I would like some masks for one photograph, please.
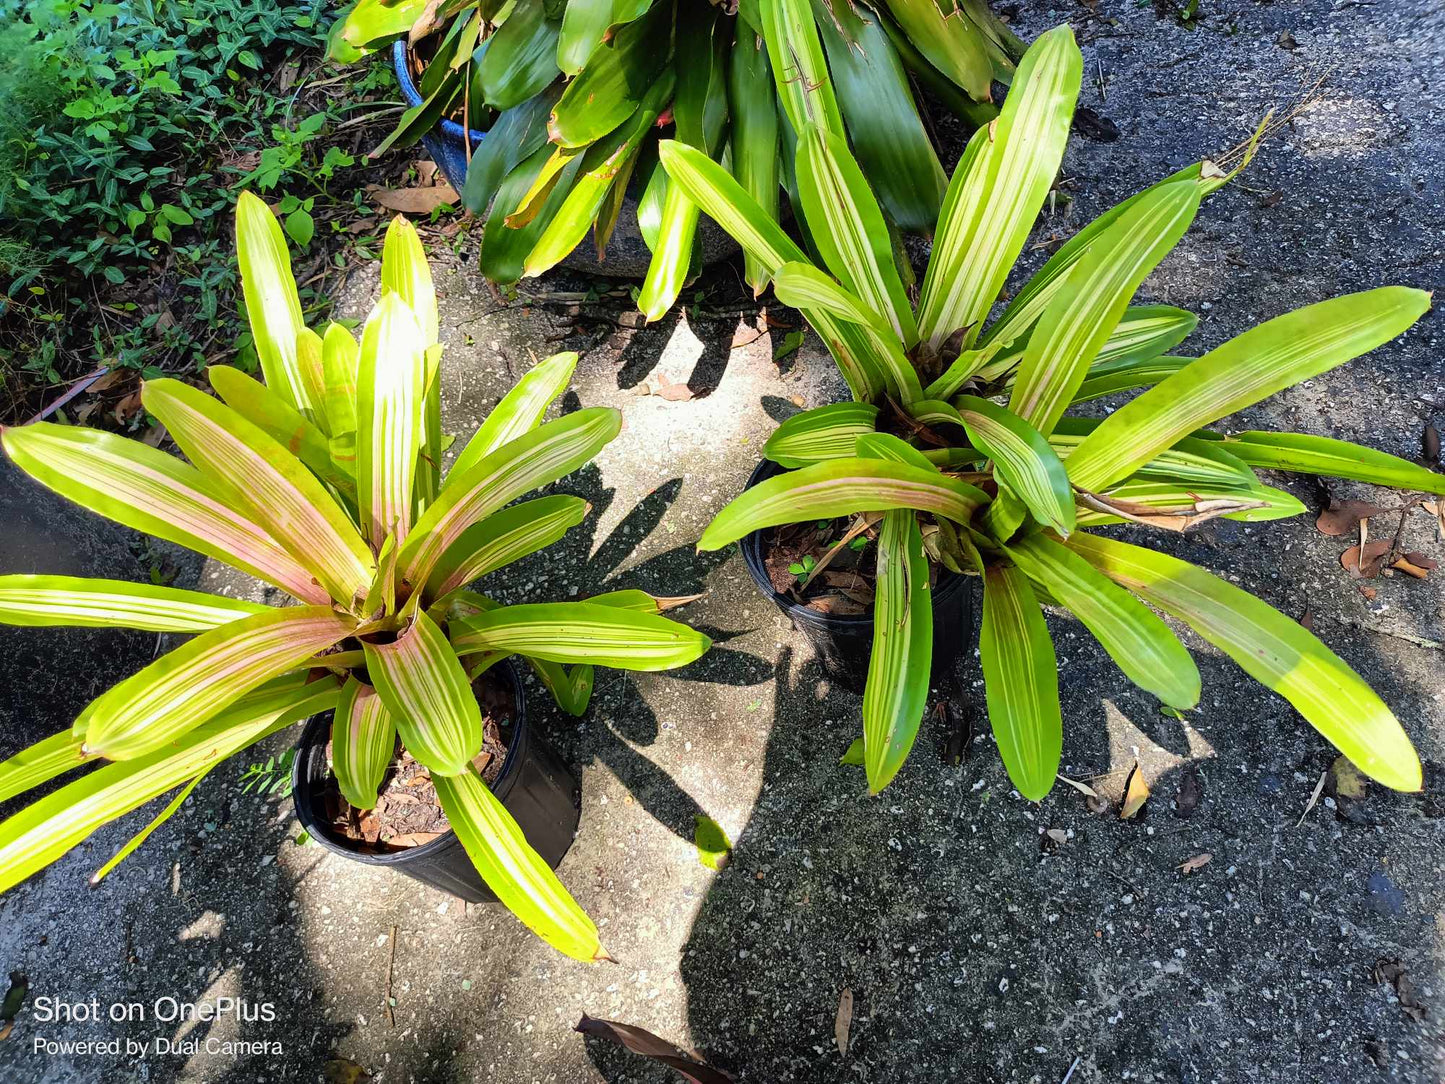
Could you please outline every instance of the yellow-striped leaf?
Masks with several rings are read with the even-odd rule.
[[[581,961],[606,959],[594,924],[575,902],[555,874],[527,842],[516,822],[475,772],[468,770],[454,777],[434,779],[443,810],[476,869],[500,901],[535,934],[558,951]]]
[[[1329,370],[1402,334],[1431,307],[1429,293],[1405,287],[1385,287],[1321,302],[1270,320],[1232,339],[1138,396],[1106,419],[1069,458],[1069,475],[1078,488],[1097,492],[1124,477],[1181,437],[1289,386]]]
[[[760,28],[764,36],[781,105],[794,131],[802,133],[809,124],[816,125],[844,138],[846,134],[813,13],[807,0],[765,0],[760,6]]]
[[[266,581],[305,602],[323,604],[330,596],[298,559],[276,545],[262,519],[232,502],[212,481],[181,460],[142,443],[98,430],[43,422],[0,430],[0,440],[14,464],[58,494],[121,524],[212,557]]]
[[[467,528],[530,490],[562,478],[591,460],[620,431],[621,413],[611,408],[587,408],[546,423],[491,452],[465,471],[452,471],[437,501],[426,510],[400,552],[398,568],[403,580],[416,586],[427,582],[437,562]]]
[[[968,328],[964,346],[972,345],[1026,240],[1059,168],[1082,76],[1082,57],[1067,24],[1044,33],[1025,54],[997,122],[975,134],[949,185],[920,299],[918,318],[920,336],[936,352],[957,329]]]
[[[984,601],[979,643],[989,720],[1009,777],[1021,795],[1032,801],[1041,801],[1051,789],[1062,758],[1062,721],[1059,701],[1057,659],[1047,626],[1027,577],[1019,567],[998,565],[988,568],[984,576]]]
[[[548,408],[566,389],[572,378],[578,359],[576,352],[563,352],[545,359],[525,374],[494,408],[457,458],[449,473],[448,482],[463,475],[485,457],[509,442],[535,429],[541,422]]]
[[[980,397],[962,396],[957,400],[959,414],[973,446],[985,452],[994,460],[997,477],[1018,497],[1038,521],[1066,536],[1073,531],[1075,524],[1074,498],[1065,466],[1044,436],[1016,414]]]
[[[1246,592],[1193,565],[1164,554],[1111,539],[1077,533],[1068,545],[1109,577],[1159,609],[1189,624],[1196,632],[1235,660],[1245,672],[1292,703],[1311,725],[1335,745],[1365,774],[1396,790],[1418,791],[1422,784],[1422,769],[1414,748],[1395,716],[1368,684],[1305,627]]]
[[[864,403],[838,403],[801,412],[783,421],[769,438],[763,449],[764,457],[792,469],[828,459],[854,457],[857,437],[875,432],[878,407]]]
[[[1080,619],[1130,680],[1174,708],[1187,709],[1196,706],[1200,692],[1200,676],[1192,658],[1169,627],[1154,613],[1099,572],[1075,552],[1039,532],[1018,539],[1007,546],[1007,552],[1030,578],[1043,585],[1060,604]]]
[[[332,769],[343,797],[352,807],[367,811],[375,806],[379,789],[393,756],[397,732],[396,725],[376,690],[350,676],[341,690],[333,717],[331,735]]]
[[[1232,435],[1218,442],[1218,447],[1253,466],[1352,479],[1382,485],[1445,495],[1445,475],[1392,455],[1349,442],[1307,434],[1248,431]]]
[[[0,764],[0,802],[4,802],[57,776],[89,762],[96,757],[83,751],[83,738],[68,729],[25,748]]]
[[[395,293],[385,293],[364,326],[359,361],[357,415],[357,479],[360,517],[368,538],[377,545],[394,532],[400,541],[406,539],[413,522],[413,489],[416,479],[418,456],[424,440],[424,400],[427,379],[425,355],[420,329],[410,307]]]
[[[914,744],[927,699],[932,658],[933,623],[928,563],[924,554],[921,531],[913,510],[895,510],[884,513],[878,541],[874,635],[862,708],[864,731],[864,762],[870,793],[877,794],[894,778]]]
[[[640,671],[668,670],[689,664],[705,653],[712,644],[709,638],[685,625],[656,615],[594,602],[527,604],[501,607],[454,623],[452,647],[459,654],[500,651],[562,663],[581,663]]]
[[[202,632],[272,608],[219,595],[127,581],[50,575],[0,575],[0,624],[34,626],[116,627],[179,633]]]
[[[498,511],[466,529],[439,560],[427,585],[427,597],[438,598],[561,539],[569,529],[582,521],[591,506],[586,501],[576,496],[555,495],[523,502]]]
[[[418,612],[412,624],[391,643],[364,643],[368,673],[410,754],[436,777],[461,775],[482,746],[482,722],[480,709],[465,672],[441,629],[423,612]]]
[[[370,551],[342,507],[310,472],[276,440],[226,406],[197,389],[171,378],[147,381],[142,390],[142,403],[160,420],[188,458],[240,507],[247,509],[279,543],[313,574],[332,598],[346,605],[370,583],[375,567]]]
[[[975,487],[931,470],[877,459],[845,458],[818,463],[766,480],[744,491],[715,517],[698,541],[699,550],[716,550],[759,528],[865,512],[907,508],[935,513],[965,525],[975,510],[988,502],[987,496]]]
[[[268,610],[200,634],[114,686],[91,702],[74,722],[74,731],[84,735],[84,750],[115,760],[132,760],[170,744],[202,724],[263,683],[350,635],[355,622],[337,615],[329,607],[294,607]]]
[[[326,392],[325,407],[332,441],[356,432],[356,407],[359,346],[349,330],[339,323],[332,322],[327,325],[323,339],[323,367]],[[338,466],[353,478],[355,469],[353,460],[338,462]]]
[[[323,410],[323,403],[312,401],[309,381],[304,378],[297,354],[297,341],[305,326],[285,240],[281,227],[265,202],[247,190],[238,196],[235,215],[237,252],[245,305],[257,355],[267,384],[310,419]]]

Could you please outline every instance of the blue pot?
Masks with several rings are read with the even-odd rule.
[[[590,240],[585,241],[561,261],[561,266],[574,270],[614,277],[642,278],[647,270],[652,256],[643,240],[637,221],[638,192],[629,189],[609,243],[605,260],[599,260]],[[421,139],[426,151],[438,165],[446,179],[459,194],[464,191],[468,165],[467,142],[463,126],[449,119],[443,119],[438,126]],[[737,243],[704,215],[698,229],[704,266],[728,258],[740,250]],[[403,96],[409,108],[420,105],[424,99],[414,84],[408,68],[406,40],[402,38],[393,45],[393,68]],[[471,129],[470,144],[473,152],[486,137],[486,133]]]
[[[463,126],[449,119],[443,119],[438,127],[421,139],[430,157],[435,161],[450,184],[460,193],[464,187],[468,164],[467,141]],[[393,49],[393,67],[404,99],[409,108],[420,105],[424,100],[410,76],[407,60],[407,42],[403,39],[395,43]],[[470,132],[470,145],[474,150],[485,137],[485,133],[472,128]]]

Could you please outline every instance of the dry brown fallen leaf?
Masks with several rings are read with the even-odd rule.
[[[1340,559],[1342,566],[1356,579],[1372,579],[1378,577],[1383,567],[1385,558],[1391,550],[1393,544],[1390,539],[1380,539],[1367,542],[1364,549],[1364,560],[1361,562],[1361,550],[1359,545],[1352,546],[1343,553]]]
[[[1316,522],[1316,527],[1323,535],[1339,537],[1354,532],[1360,520],[1365,520],[1388,511],[1372,503],[1355,500],[1345,501],[1332,501],[1329,507],[1322,511]]]
[[[1213,857],[1211,853],[1205,852],[1191,857],[1175,868],[1186,876],[1195,872],[1211,862]]]
[[[1402,1009],[1406,1014],[1418,1022],[1426,1018],[1427,1006],[1419,997],[1415,990],[1413,983],[1399,959],[1380,959],[1372,970],[1372,978],[1378,984],[1389,984],[1393,987]]]
[[[1127,779],[1123,804],[1120,811],[1120,819],[1131,819],[1140,812],[1150,795],[1150,790],[1144,778],[1141,766],[1137,760]]]
[[[835,1039],[840,1055],[846,1057],[848,1051],[851,1025],[854,1006],[854,996],[851,988],[844,988],[840,995],[837,1012],[835,1018]]]
[[[397,212],[416,215],[428,214],[442,204],[457,206],[460,202],[459,195],[449,183],[434,186],[400,189],[390,189],[374,184],[366,186],[368,198],[381,206]]]
[[[1296,826],[1301,827],[1309,813],[1317,804],[1324,789],[1329,773],[1323,771]]]
[[[1059,773],[1056,778],[1077,790],[1088,798],[1099,798],[1097,791],[1091,787],[1079,781],[1074,780]]]
[[[695,1084],[731,1084],[734,1078],[729,1074],[708,1065],[694,1054],[684,1050],[640,1027],[623,1023],[592,1018],[584,1014],[574,1030],[584,1035],[606,1040],[676,1071]]]
[[[1183,819],[1191,816],[1196,810],[1202,797],[1202,787],[1200,783],[1198,768],[1192,763],[1185,766],[1181,773],[1174,811],[1176,817]]]
[[[695,392],[685,383],[673,383],[664,385],[656,389],[655,395],[667,401],[676,402],[688,401],[695,397]]]

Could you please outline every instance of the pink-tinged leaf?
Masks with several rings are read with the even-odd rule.
[[[490,453],[465,472],[452,472],[437,500],[424,512],[400,553],[399,566],[404,582],[415,585],[425,584],[437,562],[468,527],[536,487],[556,481],[590,461],[620,431],[621,413],[611,408],[587,408],[542,425]]]
[[[94,512],[132,528],[212,557],[268,582],[307,603],[324,604],[329,597],[317,580],[297,559],[276,545],[260,519],[228,499],[214,483],[183,461],[141,443],[98,430],[40,422],[23,427],[0,429],[0,440],[14,463],[48,488]]]
[[[351,676],[342,689],[334,715],[331,735],[333,771],[344,799],[355,808],[365,810],[373,808],[377,799],[377,794],[393,755],[397,729],[394,721],[374,689]]]
[[[326,393],[325,404],[332,446],[357,431],[356,406],[359,359],[359,346],[350,332],[341,324],[333,322],[327,326],[323,340],[323,367]],[[350,475],[354,475],[354,454],[349,460],[337,460],[337,465]]]
[[[330,676],[306,685],[294,680],[273,683],[238,700],[232,707],[181,737],[178,741],[137,760],[102,766],[37,801],[0,824],[0,893],[7,890],[56,860],[99,828],[206,771],[220,761],[303,718],[333,707],[339,682]]]
[[[267,384],[309,418],[315,419],[323,405],[312,401],[310,382],[304,377],[296,343],[305,325],[282,228],[263,200],[249,192],[241,192],[236,207],[237,254],[245,303],[256,351]]]
[[[580,497],[557,495],[523,502],[496,512],[465,530],[437,564],[427,588],[428,598],[438,598],[479,578],[556,542],[585,517],[590,505]]]
[[[142,391],[143,403],[161,420],[188,458],[240,507],[246,508],[288,552],[309,569],[333,599],[347,606],[369,586],[375,570],[373,555],[346,514],[316,478],[277,441],[230,408],[194,388],[172,379],[148,380]]]
[[[411,310],[417,323],[424,348],[437,344],[439,335],[439,314],[433,282],[422,245],[413,226],[406,218],[398,213],[388,226],[383,247],[381,277],[383,290],[395,293]]]
[[[412,625],[389,644],[365,644],[368,672],[405,745],[415,759],[436,775],[453,776],[461,774],[482,746],[482,723],[479,705],[464,672],[443,631],[423,612],[418,612]]]
[[[108,690],[91,702],[76,720],[73,730],[84,735],[84,750],[114,760],[133,760],[174,742],[264,682],[350,635],[356,624],[323,606],[269,610],[199,635]]]
[[[0,624],[32,626],[114,627],[185,633],[205,631],[269,609],[270,607],[217,595],[129,581],[41,575],[0,576]]]
[[[357,411],[357,476],[360,516],[369,540],[378,545],[392,533],[402,542],[411,529],[418,453],[424,438],[425,354],[415,316],[396,293],[384,294],[364,327],[359,364]]]
[[[514,439],[532,431],[540,424],[550,404],[566,390],[579,359],[575,352],[565,352],[545,359],[525,374],[494,408],[455,461],[448,479],[462,477],[484,457]]]

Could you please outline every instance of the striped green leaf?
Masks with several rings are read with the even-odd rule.
[[[88,705],[74,722],[74,732],[84,734],[84,750],[114,760],[134,760],[172,743],[221,712],[251,690],[350,635],[356,624],[324,606],[273,609],[203,632],[107,690]]]
[[[399,213],[389,223],[383,244],[381,278],[383,292],[395,293],[410,309],[417,323],[423,348],[437,344],[439,335],[439,315],[434,285],[423,247],[413,225]]]
[[[329,432],[333,441],[355,433],[357,425],[356,420],[357,383],[359,363],[359,346],[349,330],[345,326],[333,321],[327,325],[323,338],[323,366],[325,389],[325,408]],[[354,457],[351,461],[336,460],[337,466],[346,474],[354,478]]]
[[[773,284],[776,295],[784,304],[805,311],[823,310],[842,320],[864,326],[881,336],[889,337],[897,335],[885,318],[847,287],[839,284],[834,278],[810,264],[789,261],[778,268],[773,275]]]
[[[1245,672],[1287,700],[1365,774],[1396,790],[1417,791],[1422,785],[1422,768],[1411,742],[1392,712],[1358,675],[1298,621],[1285,616],[1248,593],[1203,570],[1168,555],[1110,539],[1080,533],[1068,545],[1106,575],[1162,611],[1181,620],[1238,663]]]
[[[762,527],[835,517],[859,512],[904,509],[932,512],[964,525],[976,509],[988,502],[987,496],[977,488],[931,470],[876,459],[850,458],[817,463],[764,481],[744,491],[715,517],[698,541],[699,550],[716,550]]]
[[[1221,517],[1243,522],[1265,522],[1303,514],[1307,508],[1294,494],[1258,483],[1246,486],[1212,483],[1184,483],[1136,475],[1100,495],[1082,495],[1078,521],[1081,526],[1099,526],[1128,520],[1176,531],[1190,530],[1211,519]]]
[[[346,605],[370,583],[375,568],[373,556],[345,511],[304,465],[272,437],[228,407],[195,388],[170,378],[147,381],[142,390],[142,402],[164,425],[181,450],[238,507],[247,509],[275,540],[305,566],[334,599]]]
[[[505,209],[517,206],[530,190],[554,154],[550,144],[543,143],[534,153],[520,162],[502,181],[497,193],[493,212],[487,220],[483,233],[480,269],[492,282],[507,285],[517,282],[524,273],[526,259],[565,202],[580,171],[585,155],[573,154],[553,183],[540,207],[529,211],[530,219],[525,226],[511,226]]]
[[[919,304],[918,319],[921,338],[936,352],[957,329],[968,328],[964,346],[972,345],[1013,264],[1018,257],[1059,168],[1082,76],[1082,57],[1066,24],[1041,35],[1025,56],[997,122],[975,134],[949,186]]]
[[[1218,446],[1251,466],[1364,481],[1378,485],[1445,495],[1445,475],[1392,455],[1352,443],[1308,434],[1247,431],[1219,440]]]
[[[127,581],[50,575],[0,575],[0,624],[28,626],[113,627],[177,633],[202,632],[272,608],[219,595]]]
[[[262,689],[236,703],[234,707],[152,753],[135,760],[105,765],[54,791],[0,823],[0,892],[7,891],[70,850],[99,828],[206,771],[215,764],[296,721],[332,707],[338,683],[330,677],[305,685],[290,681]]]
[[[861,435],[856,439],[856,455],[860,458],[871,458],[882,459],[935,471],[940,469],[926,457],[923,453],[900,438],[891,434],[874,432]]]
[[[769,277],[785,262],[807,263],[808,257],[782,228],[724,168],[696,149],[674,140],[662,140],[659,144],[660,161],[671,181],[678,186],[752,257]]]
[[[728,95],[731,129],[732,171],[742,189],[750,195],[764,214],[776,222],[779,215],[779,181],[778,170],[779,134],[778,107],[767,50],[762,38],[744,25],[737,26],[737,39],[729,54]],[[745,278],[757,297],[768,285],[770,270],[754,254],[745,251]]]
[[[548,423],[508,442],[464,471],[453,470],[436,502],[427,508],[399,553],[398,569],[402,579],[411,584],[427,583],[437,562],[467,528],[532,489],[557,480],[589,462],[620,431],[620,412],[609,408],[587,408]]]
[[[438,598],[560,540],[568,530],[582,521],[591,506],[580,497],[556,495],[525,501],[493,513],[464,531],[438,562],[427,585],[427,597]]]
[[[312,420],[323,410],[323,403],[313,400],[311,382],[304,377],[297,355],[297,340],[305,326],[283,231],[264,200],[245,190],[238,197],[235,211],[237,256],[246,311],[257,355],[268,386]]]
[[[83,751],[83,738],[70,728],[25,748],[0,764],[0,802],[6,801],[70,770],[90,762],[96,757]]]
[[[933,620],[928,564],[916,515],[910,509],[885,512],[878,540],[874,635],[862,708],[864,731],[864,762],[870,793],[877,794],[895,777],[915,742],[927,699],[932,658]]]
[[[1116,362],[1096,362],[1090,369],[1074,394],[1073,403],[1078,404],[1113,394],[1151,386],[1172,375],[1196,359],[1186,357],[1160,356],[1143,360],[1127,360]]]
[[[379,789],[393,756],[397,732],[396,725],[376,691],[350,676],[340,693],[334,714],[331,732],[332,770],[344,799],[356,809],[369,810],[375,806]]]
[[[710,638],[675,621],[647,613],[594,602],[509,605],[453,623],[453,647],[458,655],[499,650],[559,663],[582,663],[638,671],[665,670],[687,665],[703,655],[711,645]]]
[[[62,496],[123,525],[200,552],[267,581],[308,603],[324,603],[329,597],[299,560],[275,544],[261,518],[237,507],[205,476],[184,462],[141,443],[98,430],[42,422],[0,430],[0,441],[13,462],[28,474]]]
[[[796,164],[797,183],[809,231],[831,273],[868,308],[886,318],[907,351],[918,342],[918,328],[894,259],[892,241],[880,208],[844,137],[812,125],[801,129]]]
[[[368,674],[409,753],[436,777],[461,775],[482,746],[482,719],[476,696],[443,631],[423,612],[418,612],[412,624],[389,643],[364,643]]]
[[[853,456],[857,437],[875,431],[878,407],[865,403],[839,403],[804,411],[783,421],[769,438],[763,449],[765,457],[786,467],[795,468],[822,461]]]
[[[125,859],[133,853],[160,827],[175,813],[209,772],[212,768],[207,768],[192,778],[182,787],[176,793],[166,806],[137,833],[130,838],[107,862],[93,873],[89,879],[90,887],[96,886]]]
[[[1141,466],[1131,478],[1169,481],[1187,485],[1250,489],[1260,486],[1259,479],[1247,463],[1224,446],[1222,441],[1185,437]],[[1101,420],[1064,417],[1049,438],[1049,442],[1061,459],[1067,460],[1072,453],[1099,425]]]
[[[984,598],[979,647],[989,720],[1010,780],[1021,795],[1031,801],[1041,801],[1052,788],[1062,757],[1062,723],[1059,699],[1057,659],[1047,626],[1027,576],[1016,566],[992,566],[984,574]]]
[[[780,103],[794,131],[801,132],[809,125],[815,125],[844,138],[846,133],[815,21],[808,0],[765,0],[760,9],[761,30],[765,39]]]
[[[1077,487],[1096,492],[1125,476],[1183,436],[1293,384],[1325,372],[1400,335],[1430,308],[1430,294],[1406,287],[1386,287],[1321,302],[1278,317],[1235,337],[1145,392],[1108,417],[1069,458],[1069,475]]]
[[[234,367],[210,366],[206,374],[216,392],[227,405],[270,436],[295,456],[324,484],[350,499],[355,497],[355,480],[332,460],[330,442],[326,434],[271,389]]]
[[[948,180],[920,116],[906,71],[878,16],[838,5],[816,21],[824,44],[835,91],[856,155],[889,219],[905,230],[922,233],[931,231],[936,222]],[[842,12],[847,20],[846,34],[834,17]]]
[[[952,3],[942,5],[936,0],[886,0],[888,8],[903,31],[934,67],[978,102],[990,102],[994,66],[982,34]],[[1015,89],[1025,76],[1025,68],[1021,67],[1014,83]]]
[[[1073,531],[1075,523],[1074,498],[1065,466],[1044,436],[1017,415],[987,400],[972,396],[958,398],[958,410],[972,445],[985,452],[994,460],[997,477],[1021,500],[1035,519],[1066,537]]]
[[[548,357],[528,371],[494,408],[457,458],[449,473],[448,483],[464,475],[482,459],[511,441],[536,429],[549,407],[566,389],[572,378],[578,359],[575,352],[565,352]]]
[[[1072,400],[1088,369],[1119,324],[1129,301],[1145,278],[1180,240],[1197,212],[1200,200],[1199,187],[1191,182],[1180,182],[1153,190],[1100,235],[1052,299],[1029,338],[1010,400],[1010,409],[1047,435]]]
[[[413,493],[419,452],[424,440],[424,400],[427,377],[422,335],[412,310],[398,293],[386,292],[364,325],[359,361],[357,415],[357,480],[361,521],[368,538],[377,546],[391,533],[404,541],[411,528],[414,514]]]
[[[1027,576],[1044,586],[1057,601],[1075,615],[1086,626],[1124,674],[1137,685],[1174,708],[1185,709],[1194,707],[1200,695],[1200,676],[1191,656],[1168,626],[1157,615],[1095,569],[1077,553],[1045,535],[1038,532],[1015,540],[1005,550]]]
[[[441,804],[451,826],[484,881],[502,903],[536,935],[563,954],[584,961],[607,959],[594,925],[552,871],[527,842],[516,821],[473,770],[468,769],[453,777],[434,779]]]

